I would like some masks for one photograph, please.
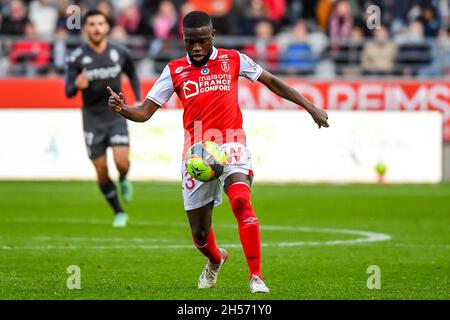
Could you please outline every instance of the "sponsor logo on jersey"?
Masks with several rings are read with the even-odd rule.
[[[82,64],[84,65],[89,64],[93,62],[93,59],[89,56],[84,56],[81,61],[81,65]]]
[[[221,63],[221,67],[224,72],[228,72],[230,70],[230,66],[227,60],[223,60]]]
[[[175,71],[175,73],[178,73],[176,74],[183,72],[181,71],[185,68],[182,66],[178,67]]]
[[[182,87],[184,94],[185,98],[187,99],[191,97],[195,96],[199,94],[199,87],[197,83],[193,81],[189,80],[185,82],[184,82]]]
[[[201,70],[201,74],[203,75],[207,75],[209,73],[209,69],[206,67],[202,69]]]
[[[119,62],[120,56],[117,50],[115,49],[111,49],[109,53],[111,61],[115,63]]]
[[[69,61],[73,63],[83,52],[84,51],[80,48],[78,48],[74,50],[70,56]]]
[[[92,69],[87,71],[89,81],[100,80],[115,78],[120,74],[122,70],[120,65],[116,63],[116,65],[109,67],[105,67]]]

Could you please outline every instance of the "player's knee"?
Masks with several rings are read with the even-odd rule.
[[[128,160],[121,160],[116,162],[116,166],[117,170],[121,173],[127,173],[130,165]]]
[[[103,185],[104,185],[110,182],[110,180],[108,176],[97,176],[97,181],[98,185],[102,186]]]
[[[110,180],[108,173],[108,171],[106,168],[102,169],[97,168],[97,180],[98,184],[102,185],[108,183]]]
[[[208,235],[210,231],[210,228],[205,227],[201,226],[197,226],[192,228],[192,234],[195,239],[197,243],[201,244],[205,243]]]
[[[250,199],[248,195],[244,194],[245,195],[236,195],[230,198],[230,203],[234,214],[239,224],[253,224],[258,223],[258,220],[252,206]]]
[[[236,195],[230,199],[230,204],[234,212],[235,211],[239,212],[246,211],[247,209],[251,209],[251,204],[250,199],[246,196],[240,195]]]

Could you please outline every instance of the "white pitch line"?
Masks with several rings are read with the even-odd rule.
[[[51,245],[29,246],[0,246],[0,250],[49,250],[53,249],[62,250],[73,250],[84,249],[103,250],[126,249],[141,249],[145,250],[158,249],[187,249],[193,248],[192,244],[184,244],[148,245],[142,243],[149,242],[175,242],[178,240],[168,239],[146,238],[120,238],[58,237],[43,236],[32,238],[36,240],[51,241],[97,242],[134,242],[143,244],[115,245],[108,246],[102,245]],[[350,245],[390,240],[392,238],[387,234],[356,230],[291,226],[262,225],[261,229],[265,230],[280,231],[290,231],[320,233],[342,234],[359,236],[359,238],[346,240],[287,242],[262,243],[261,247],[284,247],[307,246],[319,246]],[[110,224],[104,220],[92,219],[64,218],[49,218],[45,217],[33,218],[20,217],[18,218],[8,218],[0,220],[11,222],[30,223],[58,223],[81,224]],[[142,221],[133,221],[129,225],[150,226],[164,226],[187,227],[185,223],[166,223]],[[236,228],[236,224],[219,224],[218,227],[227,228]],[[241,244],[222,244],[228,248],[241,248]]]
[[[120,238],[114,237],[114,238],[82,237],[61,237],[57,236],[53,237],[47,236],[43,236],[39,237],[33,237],[32,239],[38,240],[51,241],[63,241],[86,242],[135,242],[139,243],[154,242],[176,242],[176,239],[147,238]]]

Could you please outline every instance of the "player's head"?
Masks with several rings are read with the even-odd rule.
[[[212,52],[213,45],[213,41],[215,34],[210,16],[204,12],[198,11],[192,11],[185,16],[183,20],[183,36],[186,50],[193,65],[200,66],[206,64]]]
[[[106,37],[110,30],[110,27],[108,19],[104,13],[98,10],[91,10],[85,13],[84,20],[84,29],[88,37],[89,41],[96,45],[102,42]]]

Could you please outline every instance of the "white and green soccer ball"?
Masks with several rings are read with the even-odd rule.
[[[226,154],[222,148],[214,142],[210,141],[202,141],[191,146],[186,155],[185,160],[186,170],[191,176],[193,178],[199,181],[206,182],[218,178],[223,173],[226,162]]]

